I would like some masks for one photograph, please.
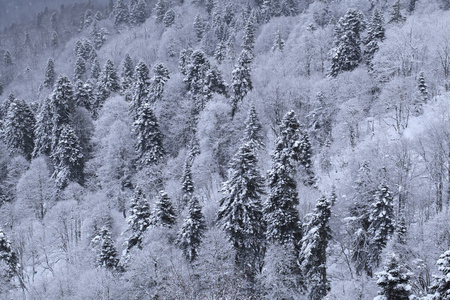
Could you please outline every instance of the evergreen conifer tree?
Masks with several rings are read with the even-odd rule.
[[[290,111],[284,117],[280,126],[280,133],[275,143],[275,149],[272,155],[272,166],[268,175],[268,183],[270,191],[269,196],[264,205],[264,219],[267,225],[266,235],[268,240],[273,243],[284,244],[291,243],[297,248],[302,237],[300,217],[296,207],[299,203],[296,181],[294,177],[296,173],[296,166],[300,161],[301,153],[300,144],[301,134],[299,130],[300,125],[294,112]]]
[[[204,102],[201,106],[204,108],[207,102],[211,100],[214,93],[220,94],[228,97],[227,87],[228,87],[224,80],[220,71],[217,67],[213,65],[206,73],[205,78],[205,85],[203,93],[204,97],[203,96]]]
[[[163,136],[159,129],[156,117],[153,112],[153,111],[148,103],[145,103],[139,108],[137,118],[133,124],[136,140],[135,147],[137,155],[137,161],[141,167],[159,163],[163,158],[165,153],[162,142]]]
[[[326,269],[327,255],[326,251],[328,246],[328,242],[331,238],[331,230],[329,226],[329,222],[331,215],[331,204],[323,195],[316,204],[316,207],[312,215],[309,216],[309,220],[305,227],[305,234],[302,240],[302,246],[300,258],[303,273],[309,286],[309,299],[315,299],[319,300],[324,298],[330,289],[330,284],[327,275]]]
[[[150,84],[151,84],[149,76],[149,69],[147,65],[141,60],[136,67],[134,74],[134,78],[132,87],[131,92],[131,102],[130,107],[131,113],[134,119],[136,119],[138,114],[139,109],[144,103],[148,103],[148,99],[150,92]]]
[[[182,74],[186,76],[188,69],[188,65],[190,64],[191,56],[193,52],[193,50],[191,49],[184,49],[180,52],[179,65],[179,69],[181,73]]]
[[[375,54],[379,49],[379,43],[383,41],[385,37],[384,19],[378,9],[375,9],[371,20],[368,26],[367,39],[366,37],[365,43],[366,47],[364,51],[364,55],[366,60],[366,63],[370,66],[373,58]]]
[[[160,196],[159,194],[158,200],[155,205],[155,210],[154,214],[155,220],[156,225],[168,227],[170,228],[175,224],[176,220],[176,214],[173,206],[166,192],[162,191],[160,191]]]
[[[175,19],[176,17],[175,13],[172,9],[168,9],[165,14],[163,20],[163,22],[166,27],[170,27],[175,23]]]
[[[84,159],[79,140],[74,130],[67,124],[63,124],[60,129],[59,140],[57,144],[53,147],[51,157],[54,163],[54,172],[52,176],[55,180],[56,184],[59,189],[64,189],[68,184],[70,180],[82,184],[84,179]]]
[[[182,250],[185,257],[189,262],[193,262],[198,256],[199,250],[204,233],[206,229],[206,225],[203,213],[197,197],[194,196],[189,199],[188,206],[188,214],[184,221],[182,226],[178,234],[177,242]]]
[[[86,72],[86,65],[85,61],[82,57],[78,57],[75,64],[73,79],[74,82],[78,80],[82,80],[84,79],[84,75]]]
[[[189,203],[190,199],[192,199],[194,191],[194,185],[192,177],[192,173],[191,169],[192,165],[192,159],[189,155],[186,160],[182,179],[182,205],[183,207]]]
[[[443,275],[433,276],[435,280],[434,284],[432,285],[430,289],[432,293],[431,298],[433,300],[450,300],[450,249],[441,255],[437,261],[437,265],[439,270]]]
[[[132,0],[130,4],[130,23],[133,25],[137,25],[141,24],[145,22],[147,16],[146,13],[147,10],[145,2],[142,0]]]
[[[11,55],[10,51],[6,50],[8,51],[5,51],[3,58],[4,65],[7,67],[9,67],[13,65],[12,55]]]
[[[103,105],[106,100],[112,93],[116,93],[120,91],[120,85],[119,80],[116,69],[113,62],[111,60],[107,60],[104,70],[100,75],[97,85],[96,105],[95,106],[97,112]]]
[[[46,71],[45,72],[44,87],[48,88],[52,88],[55,81],[55,77],[54,64],[53,60],[50,58],[47,63]]]
[[[88,111],[92,112],[92,106],[95,99],[93,90],[93,86],[92,82],[89,80],[84,83],[81,81],[77,81],[74,96],[75,103],[77,106],[86,108]]]
[[[55,30],[52,34],[50,42],[50,44],[55,50],[58,47],[59,43],[59,37],[57,32]]]
[[[330,76],[335,77],[341,72],[354,70],[359,64],[362,58],[360,45],[361,41],[361,33],[364,28],[364,22],[362,13],[353,9],[349,9],[345,15],[340,19],[335,29],[335,36],[334,47],[332,51]]]
[[[94,59],[91,66],[91,78],[95,80],[99,78],[101,71],[100,65],[97,59]]]
[[[220,206],[218,214],[218,220],[222,225],[226,233],[236,252],[235,262],[237,267],[243,271],[246,276],[253,277],[262,266],[265,248],[265,226],[263,222],[261,198],[263,191],[264,180],[257,168],[257,159],[252,145],[247,143],[241,146],[230,163],[228,181],[224,182],[222,191],[224,195],[220,201]]]
[[[294,0],[285,0],[282,4],[282,12],[284,16],[295,16],[299,14],[299,11],[297,2]]]
[[[210,64],[204,52],[200,50],[195,50],[192,54],[189,63],[186,67],[186,75],[184,81],[187,86],[187,90],[189,91],[194,102],[196,113],[199,113],[203,108],[206,101],[204,98],[204,95],[206,83],[206,74],[210,68]]]
[[[244,33],[243,41],[241,47],[245,50],[250,54],[250,59],[254,58],[253,57],[253,52],[255,41],[255,21],[253,17],[249,17],[245,26]]]
[[[131,234],[126,243],[127,251],[131,250],[135,246],[137,245],[139,249],[142,249],[142,235],[147,229],[151,224],[151,216],[149,204],[141,188],[138,185],[136,188],[130,204],[130,211],[129,216],[127,220]]]
[[[388,258],[385,265],[384,270],[376,274],[378,278],[377,283],[382,289],[379,294],[384,296],[386,300],[408,300],[411,293],[411,287],[409,283],[409,280],[412,274],[407,268],[400,260],[397,255],[393,253]]]
[[[118,263],[117,251],[115,247],[114,242],[112,238],[110,230],[105,226],[103,226],[100,231],[101,244],[100,245],[100,251],[98,259],[98,266],[104,267],[108,269],[113,270],[117,267]]]
[[[304,131],[301,136],[300,145],[300,162],[303,167],[305,177],[307,177],[303,180],[306,185],[313,186],[315,183],[315,175],[313,170],[312,159],[312,148],[309,139],[308,132]]]
[[[121,73],[122,81],[121,79],[122,85],[122,90],[126,90],[130,88],[133,82],[134,70],[134,65],[132,60],[129,54],[126,54],[123,64],[122,69],[122,75]]]
[[[166,5],[165,0],[158,0],[155,6],[156,21],[157,23],[161,23],[163,21],[165,13],[166,13],[167,9]]]
[[[421,99],[423,103],[427,103],[428,99],[428,89],[425,78],[424,73],[425,72],[420,72],[419,74],[418,83],[418,87],[420,95],[422,99]]]
[[[4,90],[3,86],[3,82],[1,80],[0,83],[0,97],[2,95]]]
[[[115,26],[118,26],[122,24],[128,24],[129,22],[129,12],[128,8],[125,4],[123,0],[117,0],[116,4],[115,4],[113,13],[115,20],[114,18],[114,22]]]
[[[30,161],[34,147],[34,129],[36,121],[33,113],[27,104],[22,100],[15,99],[8,107],[6,116],[4,122],[3,135],[8,148],[11,153],[17,153],[23,156]]]
[[[75,103],[73,97],[73,90],[72,85],[69,79],[65,75],[61,75],[56,84],[50,97],[50,101],[49,106],[51,107],[52,123],[52,149],[55,149],[57,144],[59,143],[59,135],[62,129],[62,125],[66,124],[70,124],[72,121],[73,114],[75,110]]]
[[[151,80],[150,89],[149,99],[150,103],[153,103],[161,101],[163,95],[165,83],[166,83],[169,78],[170,80],[169,72],[168,70],[163,64],[159,63],[154,68],[154,75]]]
[[[83,26],[85,28],[89,27],[93,21],[92,9],[91,11],[91,9],[87,9],[84,15]]]
[[[396,0],[392,6],[392,9],[390,13],[391,17],[389,23],[401,23],[405,21],[406,19],[407,18],[403,16],[401,12],[401,5],[400,0]]]
[[[232,81],[231,86],[232,94],[231,96],[232,116],[234,116],[237,110],[239,105],[243,100],[246,95],[253,89],[253,86],[251,78],[251,70],[250,65],[253,58],[251,53],[244,49],[242,51],[237,64],[232,72]]]
[[[247,119],[245,123],[244,141],[245,143],[249,143],[255,150],[260,150],[265,147],[264,140],[264,136],[262,132],[262,126],[257,115],[256,109],[253,103],[252,103],[249,111]]]
[[[374,265],[378,266],[379,262],[379,256],[382,250],[386,245],[387,241],[392,235],[395,229],[393,223],[394,218],[393,199],[391,194],[388,188],[385,184],[381,184],[374,196],[374,199],[371,210],[369,214],[369,220],[370,225],[368,229],[368,232],[371,238],[370,243],[370,254],[371,260]]]
[[[285,44],[285,43],[281,35],[281,34],[280,30],[278,30],[275,38],[274,43],[272,47],[272,51],[274,52],[278,51],[283,52],[283,51]]]
[[[36,125],[34,129],[35,143],[33,154],[34,159],[42,154],[50,156],[52,143],[53,121],[52,110],[50,98],[46,97],[43,101],[40,107],[39,112],[36,119]]]
[[[4,261],[7,267],[6,274],[2,274],[0,275],[5,276],[9,279],[10,279],[16,274],[19,262],[19,259],[15,251],[12,249],[11,244],[5,233],[1,227],[0,229],[0,261]]]
[[[198,41],[202,41],[201,40],[205,31],[205,25],[200,15],[198,14],[197,14],[194,21],[194,27],[195,31]]]

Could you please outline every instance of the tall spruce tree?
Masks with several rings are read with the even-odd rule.
[[[34,147],[34,129],[36,121],[33,113],[25,101],[16,99],[9,105],[3,126],[3,135],[6,144],[10,152],[22,155],[30,161]]]
[[[377,284],[383,289],[378,293],[384,296],[384,299],[389,300],[406,300],[410,299],[411,291],[412,286],[408,283],[412,274],[405,265],[404,265],[396,254],[392,253],[387,259],[384,270],[376,274],[378,279]]]
[[[315,210],[311,215],[307,217],[309,220],[305,226],[305,234],[302,240],[302,247],[300,255],[300,259],[303,273],[307,279],[307,284],[309,287],[309,299],[315,299],[319,300],[324,298],[330,290],[330,283],[327,277],[326,267],[327,257],[326,251],[328,246],[328,242],[331,238],[331,230],[329,226],[329,222],[331,215],[331,204],[323,195],[316,204]]]
[[[147,17],[147,8],[145,2],[142,0],[132,0],[130,4],[130,23],[133,25],[138,25],[144,23]]]
[[[253,89],[253,86],[251,78],[251,70],[250,66],[252,59],[252,54],[245,49],[242,51],[237,64],[232,72],[232,80],[231,87],[232,93],[231,98],[232,116],[234,116],[237,110],[239,105],[243,100],[246,95]]]
[[[175,22],[176,15],[173,9],[168,9],[164,16],[163,21],[164,25],[167,27],[171,27]]]
[[[186,84],[187,89],[190,93],[191,97],[194,102],[195,114],[197,114],[202,111],[206,102],[205,97],[210,93],[207,90],[205,95],[206,77],[206,75],[210,68],[210,64],[204,52],[200,50],[195,50],[192,54],[190,58],[189,63],[186,67],[186,74],[184,80]]]
[[[405,21],[406,19],[407,18],[402,15],[401,11],[402,3],[401,5],[400,0],[396,0],[392,6],[392,9],[390,13],[391,19],[390,17],[389,23],[401,23]]]
[[[0,261],[3,261],[6,265],[7,268],[5,274],[0,274],[0,275],[5,276],[9,281],[16,274],[18,266],[19,266],[19,258],[16,253],[11,246],[11,244],[5,233],[1,227],[0,228]]]
[[[85,82],[79,81],[78,80],[75,86],[74,99],[76,106],[85,108],[92,113],[93,112],[92,107],[93,104],[95,100],[93,88],[93,83],[89,80]]]
[[[97,58],[95,58],[92,63],[91,68],[91,78],[95,80],[97,80],[99,78],[101,71],[100,65]]]
[[[272,47],[272,51],[274,52],[279,51],[279,52],[283,52],[285,44],[285,42],[283,38],[282,37],[280,30],[278,30],[276,34],[274,42]]]
[[[113,12],[114,18],[114,25],[117,26],[124,24],[128,24],[129,22],[129,11],[123,0],[117,0],[116,4],[115,4]]]
[[[133,124],[134,132],[136,139],[135,147],[136,151],[138,164],[142,167],[147,166],[161,162],[165,153],[163,146],[163,136],[161,132],[155,115],[152,109],[148,103],[144,103],[139,109],[137,117]]]
[[[139,249],[142,249],[142,235],[147,229],[151,224],[151,218],[150,207],[148,202],[141,188],[138,185],[135,189],[130,205],[130,211],[129,216],[127,220],[128,226],[128,230],[131,230],[131,235],[126,242],[126,249],[127,251],[131,250],[134,246],[138,246]]]
[[[330,76],[335,77],[342,72],[354,70],[359,64],[362,58],[360,45],[361,43],[361,34],[364,28],[364,22],[362,13],[353,9],[349,9],[345,15],[339,19],[339,21],[335,29],[335,36],[334,47],[331,52],[331,65]]]
[[[192,173],[191,169],[192,165],[192,160],[191,156],[188,156],[186,160],[182,179],[182,187],[181,185],[182,193],[182,205],[183,207],[187,205],[192,198],[194,193],[194,183],[192,177]]]
[[[126,90],[130,88],[133,82],[134,68],[133,62],[129,54],[126,54],[123,64],[121,78],[122,76],[121,85],[123,90]]]
[[[52,140],[53,125],[53,121],[51,101],[49,97],[46,97],[41,104],[36,120],[36,124],[34,129],[35,143],[33,153],[34,158],[39,156],[43,154],[50,156],[51,152]]]
[[[245,130],[243,139],[245,143],[249,143],[255,150],[260,150],[265,147],[264,140],[264,136],[262,132],[262,126],[257,115],[256,109],[253,103],[252,103],[249,111],[247,119],[245,123]]]
[[[156,21],[157,23],[161,23],[163,20],[165,14],[167,10],[166,4],[167,5],[164,0],[158,0],[155,6]]]
[[[154,214],[155,220],[155,224],[157,225],[171,228],[175,223],[176,221],[176,215],[175,210],[171,202],[171,201],[166,192],[162,191],[160,191],[160,196],[159,194],[158,200],[155,205],[155,210]]]
[[[149,69],[147,65],[141,60],[136,67],[134,74],[134,78],[133,83],[131,90],[131,96],[130,111],[133,119],[137,119],[139,109],[144,103],[148,103],[148,99],[150,91],[150,86]]]
[[[378,266],[379,264],[379,257],[387,242],[394,232],[394,219],[393,198],[388,188],[385,184],[381,184],[375,194],[368,220],[370,224],[368,231],[370,238],[370,247],[369,245],[371,261],[373,265]]]
[[[205,26],[206,26],[203,20],[200,15],[201,14],[197,14],[194,20],[193,26],[195,30],[195,33],[197,37],[197,40],[200,41],[202,40],[205,30]]]
[[[432,300],[446,300],[450,299],[450,249],[441,255],[437,261],[438,270],[443,274],[441,275],[433,276],[435,281],[430,288],[431,292],[432,292],[431,297]]]
[[[149,98],[150,103],[153,103],[158,102],[162,100],[163,93],[164,91],[164,87],[168,79],[170,79],[169,72],[167,68],[162,64],[160,63],[161,64],[157,64],[154,68],[154,75],[151,80]]]
[[[115,248],[114,242],[112,238],[111,233],[107,226],[103,226],[100,231],[100,237],[101,241],[100,246],[100,251],[98,259],[98,265],[105,268],[112,270],[116,269],[119,261],[116,246]]]
[[[63,124],[60,129],[60,131],[57,144],[52,149],[51,157],[54,164],[54,172],[52,176],[55,180],[56,184],[59,189],[64,189],[68,184],[71,181],[83,184],[84,178],[84,159],[79,140],[73,128],[68,124]]]
[[[243,40],[242,45],[241,45],[243,49],[247,51],[250,55],[250,58],[252,61],[253,57],[253,52],[255,41],[255,20],[252,16],[248,18],[248,19],[245,26]]]
[[[48,88],[52,88],[55,81],[55,76],[54,63],[52,59],[50,58],[47,63],[46,69],[45,72],[44,87]]]
[[[375,54],[379,49],[379,43],[384,41],[385,37],[384,19],[382,15],[377,8],[375,9],[368,27],[367,37],[365,41],[365,46],[364,54],[366,62],[370,68],[371,66],[371,62]]]
[[[268,183],[270,191],[269,196],[264,205],[264,219],[267,225],[266,235],[268,240],[273,243],[284,244],[290,243],[298,247],[302,237],[300,217],[297,208],[299,202],[296,181],[295,182],[296,167],[300,161],[301,153],[300,144],[301,134],[299,130],[300,125],[294,112],[290,110],[284,117],[280,126],[280,133],[275,143],[275,148],[272,157],[272,166],[268,175]]]
[[[73,81],[75,82],[78,80],[83,80],[86,72],[86,65],[85,61],[82,57],[78,57],[76,61],[74,70]]]
[[[305,185],[314,186],[315,182],[316,181],[312,163],[312,148],[309,139],[308,133],[304,130],[301,135],[300,146],[300,164],[302,165],[304,173],[304,177],[303,181]]]
[[[189,199],[188,206],[188,214],[184,220],[183,224],[178,234],[177,243],[181,248],[186,259],[190,262],[192,262],[198,257],[199,249],[206,227],[205,219],[200,205],[197,197],[194,196]]]
[[[116,69],[113,62],[111,60],[107,60],[105,67],[103,71],[100,75],[97,84],[97,93],[96,97],[95,110],[98,111],[103,105],[106,100],[112,93],[116,93],[121,90],[119,80]]]
[[[263,193],[264,180],[258,171],[256,154],[254,152],[253,145],[247,143],[241,146],[230,163],[228,180],[223,185],[223,196],[220,202],[220,206],[218,214],[218,220],[222,225],[226,233],[236,252],[235,262],[237,267],[243,271],[245,275],[252,279],[260,269],[263,263],[265,247],[265,226],[263,220],[261,197]]]

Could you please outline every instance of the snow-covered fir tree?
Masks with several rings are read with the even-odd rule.
[[[45,72],[44,87],[48,88],[52,88],[55,81],[55,76],[54,63],[52,59],[50,57],[49,60],[48,60]]]
[[[300,254],[300,259],[303,273],[306,279],[309,290],[309,299],[322,299],[326,296],[330,289],[330,283],[327,277],[327,249],[329,240],[331,240],[331,230],[329,225],[329,221],[331,216],[331,204],[324,195],[317,202],[314,212],[310,215],[306,217],[308,221],[305,225],[305,233],[302,242],[302,246]]]
[[[331,52],[331,63],[330,76],[335,77],[339,74],[345,71],[352,71],[358,66],[362,58],[360,43],[361,45],[361,34],[364,28],[364,22],[362,12],[350,8],[345,15],[339,19],[339,21],[335,29],[335,36],[334,47]]]
[[[189,63],[190,63],[193,50],[189,48],[190,49],[185,49],[181,50],[179,58],[179,66],[178,66],[181,73],[182,74],[186,76],[187,75],[188,67]]]
[[[97,84],[97,91],[95,109],[98,111],[103,105],[106,100],[112,93],[116,93],[121,90],[119,80],[116,69],[113,62],[108,59],[103,70],[100,75]]]
[[[203,37],[205,30],[205,24],[200,15],[198,14],[197,14],[194,20],[193,27],[194,27],[196,36],[198,41],[202,41],[201,40]]]
[[[300,143],[300,164],[303,166],[304,174],[305,172],[303,182],[307,185],[312,186],[314,185],[316,181],[312,163],[312,149],[311,145],[309,141],[309,137],[307,132],[303,131],[301,136]]]
[[[150,103],[153,103],[158,102],[162,100],[163,93],[164,91],[164,87],[168,79],[170,79],[169,72],[167,68],[162,64],[161,63],[154,66],[154,75],[151,80],[149,98]]]
[[[192,176],[192,157],[188,156],[185,162],[184,170],[182,178],[181,186],[182,192],[182,205],[183,207],[187,205],[192,197],[193,197],[194,191],[194,184]]]
[[[175,22],[176,15],[174,11],[172,9],[168,9],[165,14],[163,20],[164,25],[167,27],[171,27]]]
[[[297,208],[299,201],[296,181],[294,177],[296,173],[296,167],[300,160],[301,151],[300,146],[301,133],[300,132],[300,125],[294,111],[289,111],[284,117],[280,125],[280,133],[275,143],[275,148],[272,157],[272,165],[268,175],[269,196],[264,205],[264,219],[267,225],[266,235],[268,240],[272,243],[286,244],[290,243],[297,246],[302,238],[301,225],[299,214]]]
[[[55,50],[59,45],[59,36],[57,32],[55,30],[52,34],[50,42],[50,44]]]
[[[107,226],[103,226],[100,231],[99,235],[100,243],[100,252],[98,258],[98,265],[108,269],[113,270],[117,267],[118,263],[118,257],[117,250],[115,246],[109,229]]]
[[[9,281],[15,274],[16,276],[17,269],[19,265],[19,258],[16,253],[11,246],[11,242],[10,242],[2,228],[0,226],[0,262],[4,262],[5,263],[7,268],[6,267],[5,273],[1,274],[1,275],[6,277]]]
[[[130,24],[134,25],[138,25],[144,23],[147,17],[147,10],[146,3],[142,0],[132,0],[130,4]]]
[[[14,154],[16,153],[22,155],[30,161],[34,147],[34,129],[36,121],[33,113],[28,105],[23,100],[15,99],[8,107],[6,116],[3,125],[3,137],[10,152]]]
[[[128,24],[129,22],[129,11],[127,6],[124,2],[123,0],[117,0],[116,4],[115,4],[113,13],[114,17],[114,25],[117,26],[124,24]]]
[[[194,101],[195,110],[196,114],[203,110],[204,106],[206,103],[205,96],[206,74],[210,68],[210,64],[204,52],[200,50],[195,50],[192,54],[190,58],[189,63],[186,67],[186,75],[184,79],[188,91],[189,91],[193,101]]]
[[[238,60],[238,63],[235,67],[232,72],[232,79],[231,88],[232,92],[231,97],[232,117],[238,109],[239,105],[243,100],[246,95],[253,89],[253,85],[251,77],[251,69],[250,65],[253,58],[251,53],[244,49],[242,51]]]
[[[133,196],[130,202],[130,209],[129,216],[127,220],[128,225],[128,229],[131,233],[131,236],[127,239],[126,243],[126,247],[127,251],[131,250],[134,246],[138,246],[139,249],[142,249],[142,235],[147,229],[151,224],[151,218],[150,207],[148,202],[141,188],[138,185],[135,189]]]
[[[390,14],[390,18],[389,23],[401,23],[405,21],[406,19],[407,18],[403,16],[401,12],[402,5],[400,1],[401,0],[397,0],[393,3]]]
[[[272,47],[272,51],[274,52],[278,51],[283,52],[284,46],[285,46],[285,42],[283,38],[282,37],[281,32],[282,31],[278,30],[275,36],[275,39]]]
[[[379,263],[379,257],[388,240],[394,232],[394,219],[393,198],[389,189],[385,184],[381,184],[375,194],[368,220],[370,224],[368,231],[370,238],[370,255],[372,263],[377,267]]]
[[[145,103],[148,103],[148,99],[150,91],[150,84],[149,69],[147,65],[142,61],[140,61],[135,69],[132,87],[131,88],[131,96],[130,109],[132,117],[135,119],[137,118],[140,107]]]
[[[153,214],[155,219],[155,224],[161,226],[167,227],[171,227],[175,224],[176,220],[176,215],[175,210],[169,197],[166,192],[160,191],[159,195],[158,200],[155,205],[155,209]]]
[[[428,296],[431,297],[431,300],[446,300],[450,299],[450,249],[441,255],[437,261],[437,265],[439,270],[442,274],[438,275],[434,275],[434,282],[430,288],[432,294]]]
[[[165,1],[166,0],[158,0],[155,5],[154,11],[155,10],[156,21],[157,23],[161,23],[167,10],[167,5]]]
[[[147,166],[161,162],[165,154],[163,146],[163,136],[161,132],[155,115],[151,107],[148,103],[144,103],[139,109],[136,119],[133,124],[134,132],[136,138],[135,147],[138,164],[142,167]]]
[[[244,31],[243,41],[241,47],[249,53],[250,60],[254,59],[253,58],[253,52],[255,41],[255,21],[253,17],[249,17],[249,18],[246,23]]]
[[[421,100],[422,103],[426,104],[428,101],[429,96],[428,95],[428,87],[425,78],[424,72],[420,72],[419,74],[418,83],[418,87]]]
[[[245,129],[243,141],[250,144],[255,150],[260,150],[265,147],[264,140],[264,135],[262,131],[262,126],[257,114],[256,109],[254,103],[252,103],[249,111],[247,119],[245,123]]]
[[[236,252],[235,262],[237,267],[243,271],[246,276],[251,280],[261,268],[263,263],[265,247],[265,226],[263,220],[261,197],[263,193],[264,181],[258,170],[258,162],[255,154],[253,145],[247,143],[240,147],[230,163],[228,180],[223,183],[223,196],[220,202],[220,206],[218,214],[218,220],[222,225]]]
[[[35,138],[34,143],[33,157],[37,157],[43,154],[49,156],[51,153],[52,142],[53,122],[52,109],[50,97],[46,97],[41,104],[39,111],[36,118],[36,124],[34,130],[34,134]]]
[[[365,40],[365,44],[364,55],[366,62],[371,67],[371,62],[375,54],[379,49],[379,43],[383,42],[385,38],[384,20],[382,15],[378,9],[375,9],[373,13],[372,17],[368,25],[367,36]]]
[[[133,83],[134,69],[135,68],[132,60],[129,54],[126,54],[123,63],[122,67],[121,80],[121,84],[122,88],[124,91],[131,87],[132,83]]]
[[[55,180],[56,184],[59,189],[64,189],[71,181],[82,184],[84,180],[84,159],[79,140],[73,128],[67,124],[63,124],[60,129],[60,132],[58,137],[58,141],[52,148],[52,152],[51,156],[54,166],[54,172],[52,176]]]
[[[85,61],[82,57],[78,57],[76,61],[74,70],[73,81],[75,82],[78,80],[83,80],[86,72],[86,65]]]
[[[193,196],[189,198],[188,205],[188,214],[184,220],[183,224],[178,234],[177,243],[182,250],[185,257],[189,262],[193,262],[198,256],[199,250],[206,227],[205,219],[200,205],[197,197]]]
[[[91,66],[91,78],[95,80],[99,78],[101,71],[100,63],[99,65],[98,59],[94,59]]]
[[[74,99],[76,106],[85,108],[89,111],[92,112],[92,106],[95,100],[94,89],[93,84],[91,80],[87,80],[86,82],[78,81],[76,82],[75,87],[74,95]]]
[[[75,103],[73,97],[73,88],[71,83],[67,76],[63,75],[59,77],[59,78],[56,84],[50,97],[50,101],[49,105],[51,109],[52,123],[52,149],[55,149],[59,141],[59,135],[62,130],[62,126],[66,124],[70,124],[72,122],[73,114],[75,110]]]
[[[410,278],[412,274],[404,264],[400,260],[398,256],[394,253],[388,256],[386,263],[384,267],[384,271],[378,272],[376,275],[378,279],[376,284],[381,287],[380,295],[373,300],[408,300],[411,294],[411,286],[409,282]]]

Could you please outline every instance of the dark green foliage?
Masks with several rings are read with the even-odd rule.
[[[303,273],[306,279],[309,290],[309,299],[315,299],[319,300],[324,298],[330,290],[330,284],[327,278],[326,266],[328,241],[331,240],[331,230],[329,226],[329,222],[331,215],[331,203],[323,196],[316,202],[316,207],[313,213],[306,217],[310,219],[305,226],[305,234],[302,240],[302,247],[300,257],[301,264]]]
[[[280,133],[275,143],[275,148],[272,157],[272,166],[268,174],[268,183],[270,191],[269,196],[264,206],[264,219],[267,225],[266,235],[268,240],[273,243],[285,244],[290,243],[298,246],[302,236],[300,219],[297,209],[299,202],[296,181],[295,182],[296,167],[300,160],[301,155],[300,142],[301,136],[299,123],[294,112],[290,111],[284,117],[280,126]]]
[[[127,251],[128,251],[137,245],[139,249],[142,249],[142,235],[147,229],[151,224],[150,217],[151,219],[150,209],[149,204],[143,193],[142,189],[138,186],[135,191],[130,203],[130,212],[129,216],[127,220],[129,226],[127,230],[131,231],[131,235],[128,239],[126,243],[126,247]]]
[[[134,133],[136,137],[135,150],[136,148],[137,160],[138,164],[142,167],[147,166],[161,162],[165,153],[163,146],[163,136],[159,128],[156,117],[154,114],[152,109],[148,103],[144,103],[138,110],[137,119],[133,122]]]
[[[52,88],[55,81],[55,76],[54,63],[52,59],[50,58],[47,63],[47,66],[45,72],[44,87],[48,88]]]
[[[259,173],[257,165],[257,159],[255,154],[253,145],[247,143],[241,146],[230,163],[228,181],[224,182],[222,191],[224,195],[220,201],[220,206],[218,214],[218,220],[222,225],[236,252],[235,263],[249,278],[253,278],[261,267],[264,258],[265,242],[264,234],[265,230],[262,211],[261,196],[263,193],[264,179]]]
[[[34,147],[34,129],[36,121],[33,113],[27,104],[22,100],[15,99],[12,103],[9,104],[3,126],[3,136],[6,144],[10,152],[22,155],[30,161]]]
[[[175,223],[176,221],[176,214],[173,206],[166,192],[162,191],[160,191],[160,196],[159,194],[158,200],[155,205],[155,210],[154,214],[156,226],[157,225],[171,228]]]
[[[177,242],[182,250],[184,255],[189,262],[193,262],[197,257],[199,252],[199,248],[206,229],[205,219],[204,218],[201,207],[197,198],[194,196],[189,199],[188,206],[188,214],[184,221],[182,226],[178,234]]]
[[[353,9],[349,9],[346,14],[340,19],[335,29],[335,36],[334,47],[331,54],[331,64],[330,76],[335,77],[341,72],[354,70],[359,64],[362,58],[360,45],[361,41],[361,34],[364,28],[364,22],[362,13]]]
[[[409,280],[412,274],[405,265],[403,265],[397,255],[393,253],[393,254],[388,257],[384,270],[376,274],[378,278],[377,283],[382,290],[378,293],[385,296],[387,300],[408,300],[411,293],[411,287],[409,284]]]

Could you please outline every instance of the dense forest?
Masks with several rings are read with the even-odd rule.
[[[395,300],[409,299],[450,300],[450,0],[166,0],[26,1],[0,0],[0,263],[0,299],[362,299]]]

